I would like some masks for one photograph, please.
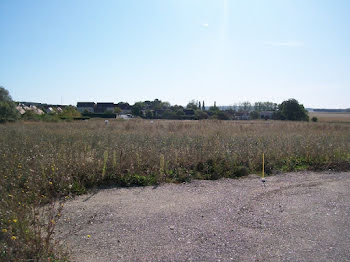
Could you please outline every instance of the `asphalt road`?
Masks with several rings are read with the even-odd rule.
[[[350,261],[350,173],[321,173],[302,172],[276,175],[268,178],[265,187],[256,175],[237,180],[225,179],[214,181],[195,181],[185,184],[167,184],[156,187],[103,189],[91,194],[79,197],[66,203],[63,217],[58,225],[56,238],[69,247],[73,261],[318,261]]]

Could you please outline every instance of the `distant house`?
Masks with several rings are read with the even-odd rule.
[[[273,113],[275,112],[271,111],[264,111],[260,112],[260,119],[272,119],[273,117]]]
[[[126,114],[124,115],[131,114],[131,111],[132,107],[127,103],[119,102],[121,103],[115,104],[115,107],[117,107],[121,109],[121,114]]]
[[[21,105],[17,105],[19,106],[16,106],[17,111],[22,115],[26,113],[26,111]]]
[[[114,103],[110,102],[105,102],[107,103],[97,103],[95,109],[95,113],[101,113],[99,114],[109,112],[114,113]]]
[[[77,110],[81,113],[85,112],[86,111],[92,113],[94,113],[95,107],[95,103],[93,102],[78,102],[77,105]]]
[[[235,115],[235,120],[248,120],[250,119],[250,115],[249,112],[237,112]]]
[[[44,111],[42,109],[38,108],[35,106],[31,106],[32,111],[36,114],[41,115],[45,114],[44,113]]]
[[[55,113],[55,111],[52,107],[48,107],[46,110],[46,113]]]
[[[63,111],[63,109],[62,108],[58,106],[59,107],[46,107],[44,108],[45,112],[49,114],[62,113]]]
[[[193,116],[195,113],[193,109],[185,109],[183,110],[186,116]]]
[[[16,106],[17,111],[22,115],[29,111],[31,111],[35,114],[39,115],[43,115],[44,113],[44,111],[36,106],[34,105],[26,106],[25,104],[19,103],[18,106]]]

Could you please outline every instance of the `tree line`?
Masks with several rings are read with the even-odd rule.
[[[156,98],[154,101],[137,102],[131,106],[131,113],[135,116],[147,119],[176,119],[183,120],[190,119],[194,120],[209,119],[229,120],[242,119],[267,119],[281,120],[304,121],[308,121],[309,119],[307,111],[296,99],[290,99],[278,104],[271,102],[257,102],[253,104],[249,102],[245,102],[228,107],[218,107],[215,101],[213,106],[207,107],[205,105],[205,101],[199,101],[191,100],[185,107],[178,105],[171,105],[167,102],[163,102]],[[118,112],[123,111],[117,109]]]
[[[64,119],[70,120],[80,118],[81,114],[76,110],[76,107],[72,106],[66,106],[60,111],[55,111],[51,113],[46,113],[38,114],[33,110],[29,110],[25,111],[22,115],[18,110],[17,103],[13,101],[8,91],[4,88],[0,86],[0,123],[9,122],[13,122],[17,120],[28,120],[47,121],[51,121],[55,122]]]
[[[148,119],[167,119],[190,120],[213,119],[224,120],[247,119],[260,119],[258,118],[281,120],[304,121],[308,121],[309,119],[307,111],[304,106],[294,99],[290,99],[278,104],[271,102],[257,102],[253,104],[249,102],[245,102],[229,107],[218,107],[215,101],[213,106],[206,106],[204,101],[191,100],[186,106],[176,105],[171,105],[170,103],[156,99],[152,101],[135,102],[133,106],[123,102],[118,103],[114,113],[119,114],[123,113],[127,109],[133,116]],[[12,99],[8,91],[4,88],[0,86],[0,122],[15,121],[19,119],[30,120],[48,120],[71,119],[80,119],[81,115],[74,106],[66,106],[60,113],[38,115],[29,110],[21,115],[16,108],[16,104]]]

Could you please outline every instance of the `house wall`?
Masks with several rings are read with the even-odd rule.
[[[266,119],[264,118],[268,119],[272,119],[273,113],[274,112],[264,111],[266,112],[261,112],[260,114],[260,118],[262,119]]]
[[[124,115],[128,114],[131,114],[131,110],[121,110],[121,114],[126,114]]]
[[[113,113],[114,111],[114,107],[107,107],[97,106],[95,112],[98,113],[106,113],[104,112],[108,111]]]
[[[81,113],[82,113],[86,111],[91,112],[89,113],[94,113],[94,108],[90,107],[78,107],[77,110]]]

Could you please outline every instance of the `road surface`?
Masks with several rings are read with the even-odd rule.
[[[319,173],[305,172],[274,175],[268,178],[264,187],[258,176],[253,175],[240,179],[223,179],[215,181],[195,181],[184,184],[166,184],[156,187],[123,188],[103,189],[90,194],[78,197],[66,203],[63,217],[57,225],[56,238],[70,248],[72,261],[318,261],[350,261],[350,172],[339,173],[327,172]]]

